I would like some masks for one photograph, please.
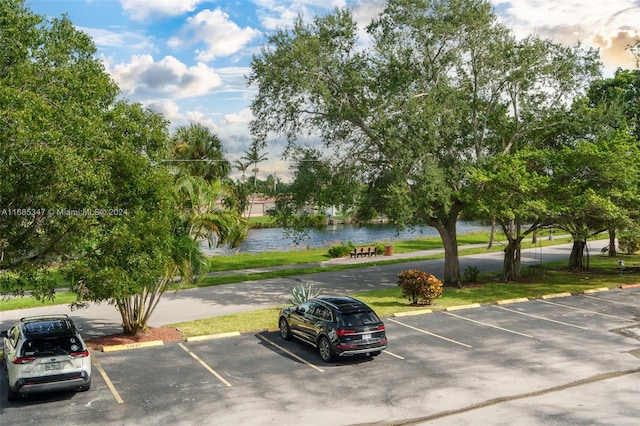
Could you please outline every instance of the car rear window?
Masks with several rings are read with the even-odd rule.
[[[43,336],[60,336],[73,334],[73,329],[70,321],[63,319],[51,319],[51,320],[32,322],[28,322],[24,324],[25,332],[28,337]]]
[[[30,339],[25,342],[22,348],[22,356],[26,357],[33,356],[40,356],[63,355],[84,350],[82,343],[76,336],[65,336],[63,337],[54,337],[39,339]]]
[[[344,314],[340,315],[340,326],[346,327],[353,326],[357,326],[373,324],[379,323],[380,321],[376,314],[372,311],[362,311],[360,312],[356,312]]]

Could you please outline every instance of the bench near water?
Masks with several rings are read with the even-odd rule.
[[[351,253],[350,251],[350,258],[378,256],[377,255],[376,246],[370,246],[368,247],[359,247],[361,248],[356,247]]]

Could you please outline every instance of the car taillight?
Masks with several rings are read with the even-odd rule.
[[[87,350],[83,350],[85,351],[74,352],[70,353],[70,356],[75,357],[88,357],[89,355],[89,351]]]
[[[383,323],[382,325],[378,326],[376,330],[377,331],[385,331],[385,326]]]
[[[341,336],[350,335],[356,334],[356,331],[347,329],[337,329],[336,334],[341,337]]]
[[[12,362],[15,364],[26,364],[34,361],[38,358],[34,357],[18,357]]]

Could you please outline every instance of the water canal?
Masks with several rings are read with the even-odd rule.
[[[238,249],[230,250],[226,247],[211,249],[204,242],[203,251],[208,255],[221,255],[237,253],[256,253],[268,251],[292,251],[313,248],[327,248],[333,245],[350,241],[357,245],[372,243],[387,243],[440,236],[435,228],[426,226],[403,230],[398,232],[392,224],[374,224],[358,227],[351,224],[337,224],[319,228],[309,228],[308,237],[297,243],[289,237],[283,228],[273,228],[251,229],[246,239]],[[458,234],[490,231],[490,227],[478,223],[460,221],[457,226]]]

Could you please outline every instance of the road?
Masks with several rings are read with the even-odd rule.
[[[311,283],[324,294],[349,294],[397,285],[397,274],[405,269],[417,268],[441,277],[444,273],[444,259],[413,261],[389,264],[386,260],[435,254],[443,250],[431,250],[387,257],[379,255],[370,266],[347,270],[322,272],[313,274],[238,283],[170,292],[164,295],[148,325],[154,327],[270,307],[286,304],[294,286],[302,281]],[[120,315],[112,304],[92,304],[86,309],[72,311],[67,305],[51,306],[13,311],[0,311],[0,329],[7,329],[15,319],[25,316],[49,314],[68,314],[86,327],[82,335],[91,337],[122,332]],[[557,260],[568,259],[571,249],[571,243],[541,248],[522,250],[522,272],[527,274],[528,266]],[[502,270],[503,252],[495,252],[460,257],[460,271],[470,266],[476,266],[482,273]],[[608,239],[589,242],[590,252],[595,254],[608,244]],[[325,263],[331,264],[367,262],[371,259],[354,259],[346,258]]]

